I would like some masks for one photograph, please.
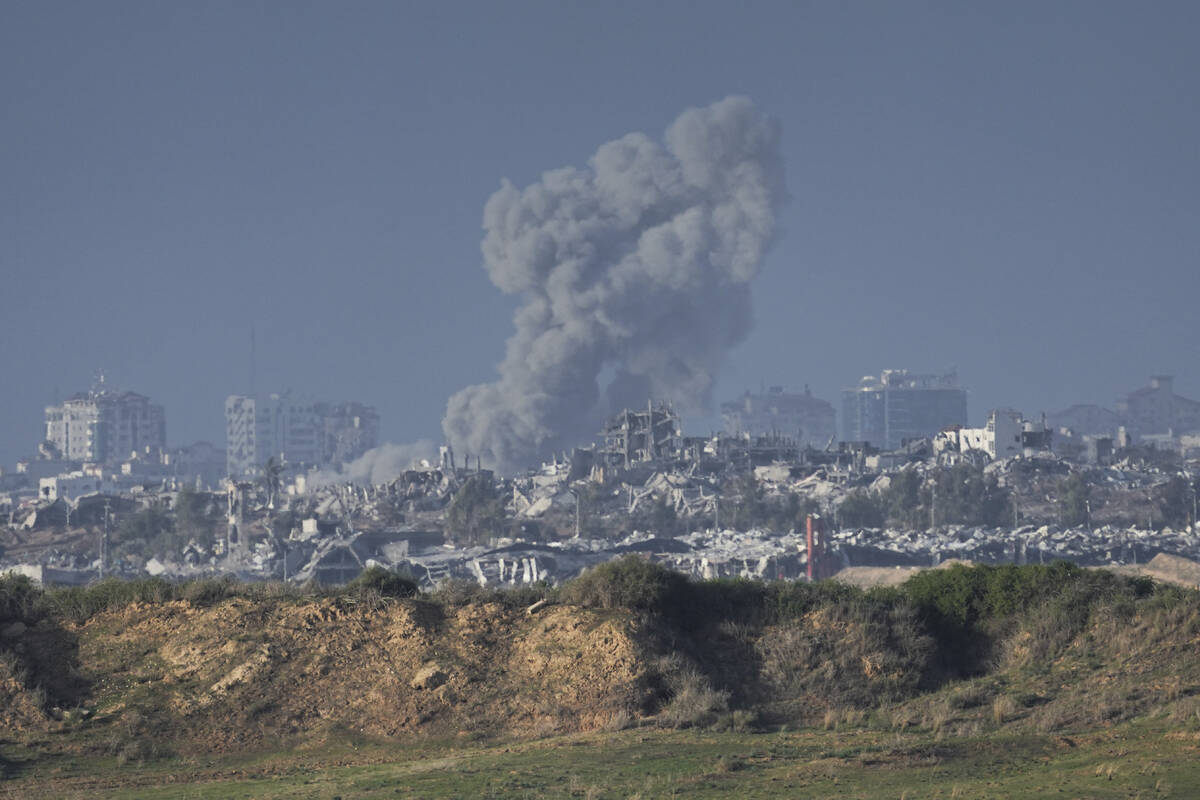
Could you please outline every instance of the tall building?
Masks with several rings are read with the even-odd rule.
[[[1075,436],[1113,436],[1123,423],[1120,416],[1113,411],[1093,404],[1076,404],[1066,409],[1046,415],[1051,430],[1069,429]]]
[[[146,396],[131,391],[114,391],[107,388],[102,376],[88,392],[74,395],[61,404],[45,407],[45,449],[51,456],[71,461],[114,464],[127,459],[133,454],[160,451],[165,448],[165,412],[163,406],[151,403]]]
[[[230,477],[251,477],[259,475],[267,461],[272,458],[296,466],[314,466],[321,462],[319,441],[320,419],[311,401],[287,392],[249,396],[231,395],[225,402],[227,472]]]
[[[763,436],[777,434],[793,438],[802,446],[825,447],[835,435],[835,410],[829,402],[813,396],[807,386],[802,394],[784,392],[782,386],[772,386],[766,394],[751,394],[748,390],[738,400],[721,404],[721,413],[725,432],[731,435]]]
[[[1116,412],[1130,432],[1140,436],[1168,433],[1172,431],[1177,434],[1200,430],[1200,402],[1177,395],[1173,390],[1173,375],[1151,376],[1149,386],[1133,391],[1117,401]]]
[[[321,419],[320,438],[321,463],[335,465],[351,461],[378,445],[379,427],[379,416],[374,408],[357,402],[346,402],[337,404],[321,403],[316,406],[316,410]]]
[[[374,408],[355,402],[333,404],[313,401],[288,392],[248,396],[233,395],[227,398],[225,406],[226,432],[226,460],[228,475],[235,477],[249,477],[261,474],[262,468],[270,458],[301,468],[336,465],[355,459],[378,444],[379,416]]]
[[[863,377],[857,387],[844,390],[842,394],[842,440],[847,441],[864,441],[882,449],[897,449],[906,439],[932,437],[949,425],[965,426],[967,422],[967,392],[959,385],[956,373],[952,372],[943,375],[925,374],[911,374],[906,370],[885,370],[879,377],[869,376]]]

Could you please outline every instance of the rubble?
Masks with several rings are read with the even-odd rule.
[[[839,509],[850,494],[886,495],[898,479],[928,485],[950,467],[929,439],[906,441],[900,450],[881,452],[862,442],[817,450],[780,435],[685,437],[670,406],[650,404],[643,410],[626,410],[608,421],[594,446],[561,453],[526,474],[500,478],[467,456],[460,467],[447,447],[436,463],[425,462],[373,487],[349,483],[313,485],[299,477],[285,486],[260,481],[224,482],[219,492],[186,491],[203,518],[155,545],[128,540],[118,526],[142,513],[178,520],[183,489],[172,479],[105,494],[21,499],[10,505],[7,528],[0,534],[0,570],[14,568],[43,582],[84,583],[105,575],[159,575],[170,580],[219,574],[294,582],[343,583],[373,564],[409,573],[426,588],[455,578],[493,587],[561,582],[598,563],[633,552],[699,578],[800,579],[807,575],[808,556],[802,521],[807,513],[823,516],[829,524],[820,575],[848,567],[925,567],[955,559],[986,563],[1046,563],[1062,557],[1084,565],[1143,564],[1161,554],[1192,559],[1200,555],[1200,539],[1191,525],[1168,527],[1154,505],[1166,485],[1182,476],[1195,488],[1196,462],[1168,465],[1144,451],[1124,449],[1107,465],[1087,466],[1039,448],[986,462],[980,474],[1011,494],[1015,524],[1003,528],[943,524],[927,530],[839,525]],[[450,511],[461,489],[472,481],[487,487],[496,504],[482,537],[466,541],[454,527]],[[1075,475],[1084,475],[1090,490],[1087,525],[1059,526],[1059,486]],[[108,520],[114,519],[110,549],[97,551]],[[747,517],[754,503],[779,513]]]

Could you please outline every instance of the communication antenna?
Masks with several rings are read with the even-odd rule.
[[[250,336],[250,380],[249,393],[251,397],[255,396],[256,370],[256,335],[254,323],[252,321]]]
[[[109,526],[111,507],[110,500],[106,498],[104,505],[104,511],[103,530],[100,542],[99,567],[99,576],[102,580],[106,576],[109,542],[109,535],[110,531]]]

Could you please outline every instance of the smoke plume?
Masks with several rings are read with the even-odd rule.
[[[648,398],[672,401],[683,413],[708,409],[715,376],[728,350],[744,340],[752,325],[749,285],[774,237],[775,213],[786,196],[777,125],[760,113],[746,97],[730,97],[705,108],[687,110],[668,127],[663,144],[637,132],[600,146],[585,169],[568,167],[548,172],[535,184],[519,190],[506,180],[485,205],[482,251],[488,276],[501,291],[523,295],[497,381],[467,387],[450,398],[442,429],[457,452],[483,456],[484,462],[504,471],[527,466],[559,449],[593,439],[606,412],[628,406],[644,406]]]
[[[422,439],[415,442],[402,444],[385,443],[366,452],[355,460],[342,464],[340,468],[312,471],[307,478],[308,486],[314,488],[331,484],[352,483],[364,486],[373,486],[390,481],[419,464],[423,460],[430,461],[436,458],[437,448],[432,441]]]

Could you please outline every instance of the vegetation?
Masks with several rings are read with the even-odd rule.
[[[174,527],[180,536],[195,540],[206,548],[211,546],[222,517],[221,508],[214,502],[212,494],[184,488],[177,495],[174,506],[175,514]]]
[[[1159,509],[1165,525],[1178,528],[1194,523],[1195,519],[1197,491],[1200,487],[1182,475],[1175,475],[1159,490]]]
[[[877,495],[862,488],[849,491],[838,507],[838,526],[865,528],[881,528],[885,521],[884,508]]]
[[[450,541],[459,546],[471,546],[485,544],[492,538],[501,534],[504,529],[503,501],[496,495],[491,480],[481,475],[476,475],[467,479],[455,494],[448,507],[446,518],[446,532]]]
[[[721,498],[720,525],[739,529],[764,528],[777,531],[803,530],[807,515],[821,513],[820,504],[815,498],[804,496],[795,492],[787,492],[780,497],[768,498],[753,472],[748,472],[722,486]]]
[[[1065,526],[1078,526],[1088,524],[1090,520],[1090,487],[1086,475],[1082,472],[1073,472],[1069,477],[1060,483],[1059,488],[1060,495],[1058,503],[1060,523]]]
[[[938,470],[928,492],[928,499],[924,503],[933,509],[933,518],[936,525],[955,524],[998,526],[1005,524],[1011,516],[1011,500],[1007,491],[999,486],[994,476],[986,475],[979,468],[961,463],[948,470]]]
[[[382,597],[404,598],[416,595],[419,590],[419,584],[410,576],[393,572],[379,566],[371,566],[363,571],[355,580],[346,585],[349,592],[373,592]]]
[[[1000,487],[996,478],[971,465],[962,464],[934,472],[928,479],[914,470],[901,470],[892,474],[887,488],[878,493],[861,487],[848,493],[838,508],[838,521],[841,526],[875,528],[889,525],[904,529],[927,530],[930,525],[939,526],[950,524],[989,526],[1002,526],[1011,519],[1012,501],[1007,489]]]
[[[39,639],[23,639],[22,656],[0,637],[0,716],[15,678],[29,688],[47,714],[55,707],[54,737],[7,728],[0,736],[0,769],[14,794],[169,796],[178,781],[180,796],[696,796],[1034,796],[1191,796],[1200,791],[1200,770],[1191,756],[1200,727],[1200,670],[1191,655],[1200,620],[1200,593],[1062,563],[1047,566],[953,567],[920,573],[899,587],[864,591],[833,582],[695,581],[632,555],[597,567],[562,585],[500,592],[458,582],[417,598],[410,578],[374,568],[340,589],[241,583],[227,579],[172,584],[161,580],[109,581],[74,589],[41,589],[20,576],[0,577],[0,629],[25,620]],[[293,717],[274,709],[275,697],[249,693],[277,678],[268,673],[188,721],[164,701],[162,651],[131,635],[130,616],[104,616],[135,603],[149,606],[183,600],[223,622],[239,607],[253,619],[268,619],[276,605],[298,603],[288,619],[319,626],[318,637],[345,630],[355,645],[337,654],[373,652],[408,685],[399,639],[379,635],[405,619],[434,646],[439,668],[453,673],[468,652],[441,648],[442,638],[475,619],[484,620],[462,643],[484,661],[508,637],[580,630],[579,645],[608,652],[611,637],[623,629],[644,649],[619,658],[648,658],[645,677],[627,688],[632,704],[612,706],[592,733],[539,734],[537,741],[479,741],[491,700],[487,667],[462,700],[481,721],[453,743],[427,738],[377,740],[341,729],[313,731],[310,740],[276,732]],[[234,747],[198,758],[181,745],[171,721],[207,729],[223,702],[268,749]],[[212,641],[242,649],[215,656],[221,670],[250,669],[273,652],[272,671],[306,656],[293,644],[282,648],[269,630],[241,629]],[[89,653],[112,653],[112,671],[84,676],[92,685],[53,683],[83,641]],[[551,638],[522,653],[572,671],[588,668],[588,656]],[[56,635],[64,658],[38,661],[33,643]],[[579,608],[523,611],[539,598]],[[172,609],[162,617],[172,626],[199,616]],[[208,673],[183,687],[211,695]],[[105,705],[82,710],[92,691],[103,695]]]

